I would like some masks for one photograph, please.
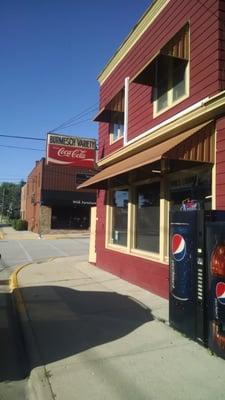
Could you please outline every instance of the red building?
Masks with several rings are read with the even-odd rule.
[[[43,158],[39,161],[36,161],[36,165],[29,175],[25,187],[22,191],[21,204],[22,217],[28,221],[28,230],[41,234],[47,233],[52,229],[88,229],[90,224],[90,208],[96,204],[96,190],[85,189],[81,191],[77,191],[77,186],[86,179],[95,174],[94,169],[89,169],[74,167],[70,167],[58,165],[47,165],[45,158]]]
[[[102,168],[100,172],[79,187],[84,188],[97,188],[96,255],[97,265],[121,277],[146,288],[163,297],[168,298],[168,245],[169,211],[180,207],[185,199],[193,199],[198,201],[203,209],[225,209],[225,2],[221,0],[204,0],[204,2],[193,0],[155,0],[108,63],[98,77],[100,85],[100,110],[95,120],[99,122],[99,157],[98,166]]]

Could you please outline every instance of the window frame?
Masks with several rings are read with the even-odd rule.
[[[189,97],[190,93],[190,61],[187,61],[184,74],[185,76],[184,82],[185,84],[185,93],[180,97],[174,101],[173,98],[173,92],[174,88],[172,80],[173,70],[171,66],[169,73],[168,86],[168,90],[166,91],[167,95],[167,106],[163,108],[160,110],[158,110],[158,101],[159,103],[158,94],[158,90],[157,85],[153,90],[153,118],[157,117],[168,110],[180,103],[184,100]],[[156,61],[156,81],[157,79],[158,67],[158,63]]]
[[[112,247],[116,249],[120,250],[124,252],[128,247],[128,241],[129,243],[128,237],[130,229],[129,224],[129,215],[130,195],[130,189],[128,185],[124,185],[126,186],[121,186],[110,188],[107,192],[107,203],[106,224],[106,229],[105,246],[106,248],[110,248]],[[112,242],[112,227],[113,219],[112,221],[113,213],[113,203],[112,205],[113,193],[117,190],[128,190],[128,201],[127,222],[127,245],[125,246],[113,243]]]
[[[135,183],[134,187],[133,188],[132,202],[133,206],[132,227],[132,237],[131,250],[133,253],[146,254],[144,253],[150,254],[154,257],[158,257],[160,253],[160,210],[161,190],[161,180],[156,178],[156,179],[142,181]],[[136,204],[137,189],[138,187],[146,185],[151,185],[158,182],[159,184],[159,251],[157,252],[150,251],[142,249],[138,249],[136,246],[136,240],[137,216],[137,202]]]
[[[107,190],[106,222],[105,241],[105,248],[134,256],[163,263],[168,265],[168,240],[169,218],[168,212],[169,208],[168,201],[165,196],[165,178],[154,178],[141,180],[130,185],[126,185],[114,187]],[[159,253],[138,249],[134,247],[135,239],[135,214],[136,216],[135,207],[135,193],[136,187],[145,184],[150,184],[156,182],[160,182],[160,194],[159,217]],[[111,243],[112,231],[112,192],[115,190],[122,190],[127,188],[128,192],[127,238],[127,247]],[[164,227],[164,230],[161,228]]]
[[[185,71],[184,74],[185,92],[182,96],[175,100],[173,100],[173,93],[174,89],[173,80],[173,70],[172,66],[170,67],[169,74],[167,96],[167,106],[163,108],[160,110],[158,110],[158,91],[157,86],[152,88],[153,92],[153,118],[155,118],[180,103],[184,100],[190,96],[190,26],[188,22],[188,30],[187,34],[188,46],[188,58],[186,61]],[[158,61],[157,59],[155,66],[155,71],[156,81],[157,83],[158,75]],[[169,44],[173,38],[168,42]],[[185,25],[184,28],[182,29],[185,29]],[[165,49],[167,46],[166,44]]]
[[[110,144],[112,144],[120,140],[121,139],[123,139],[124,135],[124,123],[115,122],[111,122],[109,125],[109,132],[110,140]],[[117,136],[114,140],[114,134],[113,130],[116,124],[117,125],[118,125],[123,127],[122,132],[122,134],[120,135],[117,134]],[[117,132],[118,134],[118,129]]]

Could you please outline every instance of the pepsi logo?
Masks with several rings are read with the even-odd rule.
[[[178,262],[183,260],[186,254],[186,243],[182,235],[178,234],[174,234],[172,237],[172,254],[174,259]]]
[[[216,297],[219,303],[223,304],[224,306],[225,304],[225,283],[223,282],[218,282],[216,285]]]

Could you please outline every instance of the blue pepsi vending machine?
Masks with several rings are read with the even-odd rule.
[[[215,211],[193,210],[191,211],[175,211],[170,213],[170,275],[169,298],[169,318],[171,326],[184,334],[188,337],[210,347],[213,352],[225,358],[225,211]]]
[[[204,315],[204,279],[203,262],[204,250],[203,231],[204,227],[203,220],[203,211],[175,211],[170,213],[170,274],[169,297],[169,315],[170,325],[190,338],[201,342],[205,342]]]
[[[219,218],[214,221],[206,221],[206,232],[205,236],[206,240],[206,262],[208,269],[208,336],[208,345],[211,350],[220,357],[225,358],[225,217],[223,214],[223,218]]]

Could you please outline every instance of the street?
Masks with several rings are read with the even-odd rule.
[[[23,342],[18,318],[12,303],[12,298],[9,287],[9,279],[10,269],[7,268],[5,263],[4,265],[0,260],[0,312],[1,316],[0,321],[0,352],[1,356],[0,361],[0,398],[3,399],[11,400],[15,399],[22,400],[26,399],[26,390],[27,382],[26,378],[27,374],[27,369],[26,358],[24,353],[24,349],[22,345]],[[0,245],[1,247],[1,240]]]
[[[224,400],[223,382],[225,378],[224,367],[224,360],[213,356],[203,347],[171,328],[168,323],[168,301],[121,279],[88,263],[88,238],[79,236],[73,239],[32,239],[32,233],[28,241],[22,233],[8,232],[0,243],[2,257],[0,289],[1,289],[0,304],[1,308],[0,343],[1,358],[0,365],[0,399],[15,400],[85,399],[100,400],[161,400],[165,398],[169,400]],[[27,266],[20,269],[12,296],[8,286],[10,273],[16,270],[16,260]]]
[[[29,399],[27,388],[27,377],[29,374],[29,368],[27,364],[27,359],[26,350],[23,345],[23,339],[19,322],[12,302],[12,298],[9,287],[9,279],[12,272],[20,265],[30,263],[35,261],[40,262],[53,257],[62,257],[76,255],[81,256],[86,256],[88,251],[88,238],[64,239],[58,239],[46,240],[42,239],[20,240],[23,234],[12,232],[18,239],[14,240],[10,239],[10,235],[6,235],[4,239],[0,241],[0,252],[1,256],[0,263],[0,311],[1,315],[0,322],[0,398],[8,400],[22,400]],[[4,228],[6,232],[10,232],[12,228]]]
[[[2,256],[1,262],[2,264],[1,269],[5,268],[7,270],[11,272],[15,269],[15,266],[36,261],[40,261],[45,260],[51,257],[60,257],[78,255],[78,256],[87,255],[88,251],[89,239],[87,238],[81,238],[77,237],[76,239],[60,239],[46,240],[42,239],[38,240],[0,240],[0,252]]]

